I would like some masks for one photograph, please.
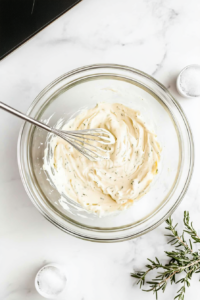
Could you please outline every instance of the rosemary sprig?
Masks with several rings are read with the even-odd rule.
[[[172,252],[166,251],[165,252],[170,261],[166,264],[162,264],[157,257],[153,260],[148,259],[150,263],[146,265],[147,271],[139,271],[131,274],[131,276],[138,279],[137,285],[138,283],[141,289],[145,282],[149,285],[149,289],[143,291],[147,292],[152,291],[156,296],[156,300],[158,297],[158,291],[161,290],[164,292],[166,288],[168,282],[174,283],[176,284],[180,282],[182,285],[174,299],[180,300],[184,300],[186,288],[190,286],[190,281],[194,273],[200,273],[200,250],[196,251],[193,250],[193,243],[200,243],[200,238],[197,234],[196,230],[194,229],[193,224],[190,220],[189,213],[185,211],[183,220],[184,224],[184,228],[183,232],[180,236],[176,228],[178,224],[174,226],[171,217],[166,220],[167,225],[166,229],[170,231],[170,234],[166,235],[171,238],[169,242],[172,246],[173,244],[175,248]],[[159,274],[156,277],[150,281],[146,281],[146,275],[154,269],[161,269],[162,271],[157,273]],[[184,273],[183,277],[177,281],[175,276],[183,272]],[[187,233],[191,238],[187,241],[185,240],[184,233]]]

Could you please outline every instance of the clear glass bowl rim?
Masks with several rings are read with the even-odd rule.
[[[21,157],[21,142],[23,134],[23,130],[26,123],[23,124],[19,133],[18,143],[17,150],[17,155],[19,171],[22,182],[27,193],[31,201],[45,218],[57,227],[73,236],[86,240],[96,242],[118,242],[132,239],[142,235],[156,228],[162,223],[174,212],[177,207],[181,202],[185,195],[189,186],[193,172],[194,162],[194,145],[193,138],[190,126],[186,117],[181,107],[175,98],[171,94],[166,87],[154,78],[146,73],[137,69],[124,65],[113,64],[109,64],[99,64],[87,65],[73,70],[63,74],[57,78],[45,87],[37,96],[31,104],[26,114],[29,115],[33,108],[41,97],[43,95],[54,85],[63,79],[69,77],[74,74],[77,74],[84,71],[101,68],[111,68],[125,70],[141,75],[153,82],[166,93],[178,110],[186,126],[187,131],[190,144],[190,164],[187,179],[181,194],[176,201],[169,211],[157,222],[151,226],[142,231],[137,234],[130,235],[122,238],[101,239],[87,236],[79,234],[68,229],[64,227],[54,220],[39,207],[32,196],[27,186],[26,181],[24,177],[22,166]]]

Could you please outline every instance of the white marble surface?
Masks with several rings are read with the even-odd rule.
[[[173,216],[176,221],[182,221],[182,213],[185,209],[189,210],[196,226],[200,229],[200,192],[199,183],[200,173],[199,168],[200,138],[200,99],[191,100],[181,98],[177,93],[175,87],[175,79],[179,71],[185,66],[192,63],[200,63],[200,20],[199,16],[200,4],[199,0],[139,0],[84,0],[37,35],[0,62],[0,99],[5,102],[25,112],[35,97],[47,84],[60,75],[77,67],[89,64],[109,62],[128,65],[142,70],[152,75],[166,86],[177,99],[182,106],[190,123],[193,132],[196,151],[195,168],[191,184],[183,201]],[[65,234],[44,219],[28,199],[21,182],[18,171],[16,147],[19,130],[22,122],[1,110],[0,115],[0,264],[0,300],[36,300],[43,299],[35,291],[33,282],[34,276],[39,267],[49,262],[63,263],[67,266],[69,282],[64,299],[77,300],[111,300],[154,299],[153,295],[140,291],[129,274],[133,269],[142,269],[148,257],[152,258],[156,255],[164,259],[163,252],[166,248],[166,237],[164,237],[164,224],[152,232],[134,240],[115,244],[100,244],[83,241]],[[197,274],[186,294],[186,299],[198,299],[200,285]],[[169,286],[165,294],[160,294],[159,299],[167,300],[172,299],[179,286]]]

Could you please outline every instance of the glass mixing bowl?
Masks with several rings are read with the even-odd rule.
[[[138,70],[126,66],[102,64],[79,68],[61,76],[45,88],[34,101],[28,111],[30,116],[53,127],[61,118],[65,123],[75,114],[83,108],[92,108],[99,102],[120,103],[140,111],[147,124],[155,130],[162,148],[161,160],[158,174],[155,178],[148,193],[133,204],[129,209],[101,218],[82,209],[79,204],[59,193],[54,186],[43,169],[43,163],[44,151],[46,146],[48,133],[25,122],[21,130],[18,145],[18,160],[21,177],[27,193],[35,206],[48,220],[61,229],[73,235],[87,240],[105,242],[123,241],[143,234],[153,229],[163,222],[176,208],[182,199],[188,187],[191,178],[193,167],[193,141],[191,131],[186,118],[180,106],[163,85],[150,76]],[[61,198],[63,202],[63,207],[58,203]]]

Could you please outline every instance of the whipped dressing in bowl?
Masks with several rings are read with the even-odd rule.
[[[45,150],[44,163],[43,167],[60,194],[63,194],[77,202],[88,211],[101,215],[114,212],[120,210],[124,210],[131,206],[135,200],[146,194],[152,181],[158,172],[158,164],[160,160],[160,156],[161,148],[156,136],[146,125],[142,119],[139,112],[119,103],[98,103],[94,108],[82,111],[82,112],[62,127],[62,130],[79,130],[95,128],[104,128],[112,133],[115,138],[115,144],[102,146],[109,152],[109,159],[96,162],[92,162],[82,155],[74,148],[62,139],[56,136],[52,137],[49,144]]]
[[[26,122],[23,126],[19,136],[18,149],[18,159],[20,174],[27,193],[33,203],[43,216],[55,226],[67,233],[82,239],[98,242],[111,242],[122,241],[137,237],[146,233],[158,226],[177,208],[186,192],[190,181],[194,162],[192,133],[186,118],[180,106],[163,85],[139,70],[124,66],[103,64],[88,66],[74,70],[60,77],[46,87],[37,97],[30,107],[28,112],[30,116],[42,122],[48,119],[48,126],[60,129],[71,119],[79,114],[83,108],[92,108],[98,103],[103,101],[107,103],[121,103],[136,110],[140,111],[147,125],[147,129],[153,128],[162,147],[161,157],[158,174],[154,178],[147,193],[127,209],[122,212],[118,210],[102,217],[84,208],[74,200],[58,190],[53,182],[55,178],[56,170],[50,167],[50,160],[53,155],[51,145],[54,136],[39,128],[34,127]],[[48,147],[48,171],[43,171],[45,147]]]

